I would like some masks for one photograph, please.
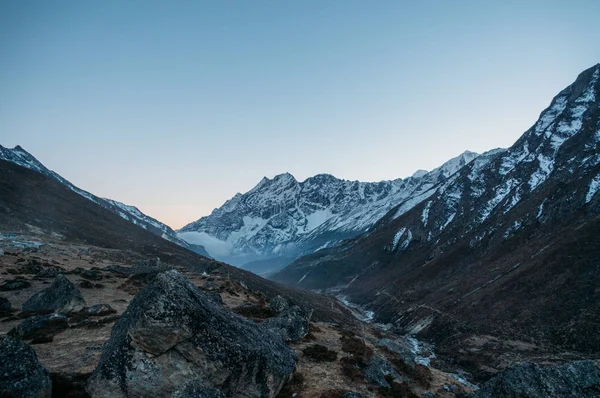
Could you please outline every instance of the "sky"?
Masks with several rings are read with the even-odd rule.
[[[94,194],[131,204],[176,229],[207,214],[238,192],[247,192],[263,178],[290,171],[299,181],[320,172],[351,180],[376,181],[409,176],[418,169],[430,170],[466,150],[478,152],[509,146],[532,125],[557,93],[575,80],[579,72],[600,62],[600,0],[538,1],[356,1],[352,0],[126,1],[9,0],[0,2],[0,144],[9,147],[21,145],[52,170]]]

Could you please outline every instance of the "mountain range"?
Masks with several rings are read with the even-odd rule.
[[[267,273],[282,267],[299,257],[330,246],[344,239],[351,238],[369,231],[372,226],[391,209],[399,205],[405,212],[435,192],[435,187],[478,156],[478,154],[467,151],[430,172],[419,170],[409,178],[377,182],[363,182],[342,180],[328,174],[320,174],[299,182],[289,173],[277,175],[272,179],[264,178],[249,192],[236,195],[209,215],[187,225],[178,231],[178,236],[188,242],[204,245],[214,258],[260,273]]]
[[[174,230],[168,226],[149,216],[143,213],[137,208],[111,199],[98,197],[88,192],[77,187],[55,172],[47,168],[32,155],[21,147],[17,145],[15,148],[6,148],[0,145],[0,160],[4,160],[35,171],[54,179],[62,184],[72,191],[93,202],[118,215],[122,218],[151,232],[156,235],[204,256],[211,257],[201,245],[192,244],[178,238]]]
[[[600,350],[600,338],[594,331],[600,320],[600,239],[600,63],[580,74],[575,82],[560,92],[540,115],[539,120],[508,149],[491,151],[478,157],[434,188],[434,192],[407,211],[400,204],[392,209],[367,233],[300,258],[273,276],[274,280],[295,286],[343,295],[375,312],[377,321],[387,323],[400,330],[434,339],[443,335],[445,340],[437,340],[438,348],[456,352],[464,342],[457,335],[476,332],[524,338],[590,352]]]

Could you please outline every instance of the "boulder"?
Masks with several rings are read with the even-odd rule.
[[[49,287],[35,294],[26,301],[23,305],[23,311],[39,312],[40,313],[55,312],[70,313],[79,311],[85,307],[85,302],[80,292],[70,280],[61,274],[54,281]]]
[[[180,390],[185,382],[193,381],[207,391],[219,390],[227,397],[274,397],[295,370],[297,358],[294,352],[277,336],[261,325],[248,321],[215,302],[178,272],[172,270],[159,274],[143,289],[137,294],[114,327],[97,367],[88,382],[86,389],[92,397],[126,397],[171,396],[176,393],[185,394],[187,389]]]
[[[224,394],[220,390],[208,387],[207,388],[201,380],[192,380],[194,381],[187,382],[176,391],[173,393],[172,398],[226,398]]]
[[[391,376],[393,380],[398,382],[403,381],[403,378],[397,373],[392,364],[383,358],[379,356],[375,356],[369,361],[368,365],[364,368],[363,372],[366,380],[370,383],[380,387],[391,387],[389,383],[386,380],[386,376]]]
[[[282,297],[278,295],[278,296],[274,297],[269,303],[270,308],[276,313],[280,313],[288,309],[289,307],[287,300]]]
[[[282,312],[279,316],[266,319],[263,324],[267,328],[277,334],[286,341],[298,341],[305,337],[309,331],[309,324],[310,318],[299,306],[294,306]]]
[[[0,287],[0,291],[6,291],[21,290],[27,288],[31,286],[31,283],[26,280],[22,279],[11,279],[13,280],[8,280],[3,283]]]
[[[12,309],[11,304],[9,300],[3,297],[0,297],[0,315],[10,314],[12,311]]]
[[[23,321],[9,332],[9,335],[24,340],[30,340],[34,339],[41,342],[47,342],[52,341],[54,335],[68,328],[68,321],[65,315],[59,314],[50,314],[31,317]]]
[[[19,340],[6,336],[0,336],[0,372],[0,397],[24,398],[33,397],[50,398],[52,393],[52,383],[48,372],[39,362],[35,352],[30,346]]]
[[[90,316],[103,316],[112,314],[117,312],[117,311],[107,304],[96,304],[83,310],[84,314]]]
[[[570,362],[562,364],[544,366],[531,363],[518,364],[500,373],[488,381],[474,394],[472,398],[495,398],[499,397],[508,398],[571,398],[600,397],[600,361],[587,360]]]

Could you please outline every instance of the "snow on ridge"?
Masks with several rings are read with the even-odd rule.
[[[402,227],[395,235],[392,242],[392,251],[398,249],[401,251],[405,250],[410,244],[412,240],[412,233],[408,228]],[[402,240],[401,245],[400,242],[401,238]]]
[[[433,201],[428,201],[426,205],[423,210],[421,218],[423,225],[426,226],[428,221],[429,216],[429,212],[432,202]]]
[[[499,203],[507,196],[518,183],[517,179],[511,178],[495,188],[494,192],[495,196],[488,201],[484,208],[480,216],[480,222],[486,220]]]
[[[585,202],[586,204],[590,202],[593,198],[597,191],[600,190],[600,174],[599,174],[591,180],[588,189]]]
[[[538,169],[530,176],[529,182],[530,190],[533,191],[549,177],[554,168],[554,159],[546,156],[540,153],[537,158],[539,165]]]

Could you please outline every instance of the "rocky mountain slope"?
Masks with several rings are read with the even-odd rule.
[[[204,248],[200,245],[191,244],[178,238],[174,230],[168,226],[145,214],[135,207],[113,200],[106,198],[100,198],[88,192],[77,187],[53,171],[47,168],[32,155],[19,146],[12,148],[6,148],[0,145],[0,159],[11,162],[23,167],[33,170],[50,177],[61,183],[74,192],[99,205],[115,213],[124,219],[149,231],[156,235],[189,249],[199,254],[210,257]]]
[[[420,170],[409,178],[375,183],[342,180],[327,174],[320,174],[299,183],[290,173],[278,175],[272,179],[265,178],[249,192],[235,196],[209,215],[183,227],[178,235],[189,242],[195,242],[205,245],[210,253],[218,259],[237,265],[247,264],[245,268],[260,272],[280,268],[302,254],[310,253],[318,249],[330,246],[341,240],[353,237],[365,232],[392,208],[399,204],[404,212],[435,192],[434,187],[445,180],[479,155],[468,151],[430,172]]]
[[[537,344],[544,342],[587,352],[600,353],[600,340],[595,332],[600,324],[600,298],[597,288],[600,284],[600,193],[600,63],[580,74],[574,83],[559,93],[533,126],[509,150],[498,150],[482,155],[434,188],[435,192],[408,211],[399,206],[390,211],[368,234],[335,245],[299,259],[274,276],[274,280],[310,289],[332,289],[375,311],[379,321],[392,323],[395,327],[435,339],[444,351],[444,340],[449,350],[459,351],[467,336],[476,333],[526,339]]]

